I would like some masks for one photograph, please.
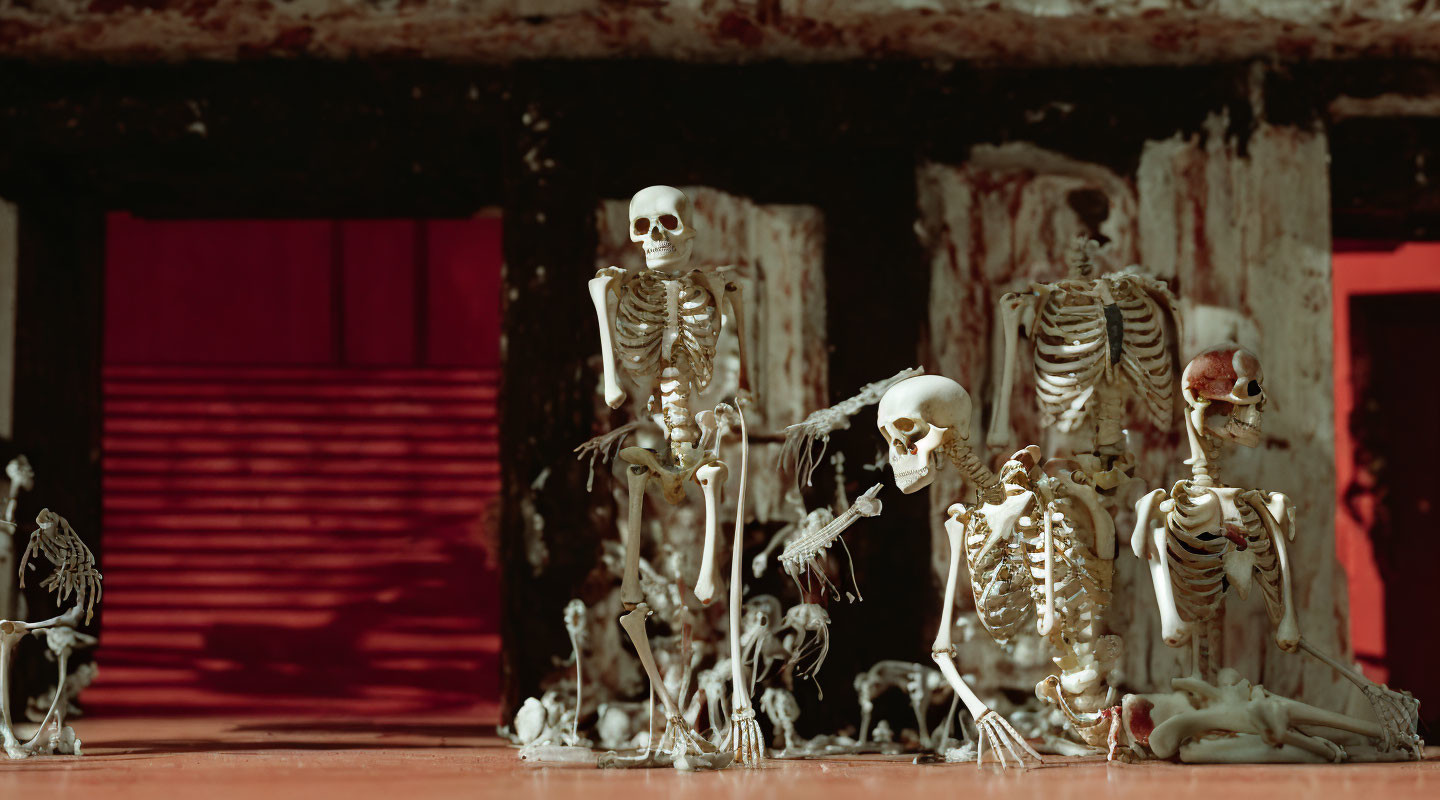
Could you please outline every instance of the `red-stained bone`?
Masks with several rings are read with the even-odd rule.
[[[1226,523],[1224,527],[1224,536],[1232,542],[1235,546],[1236,550],[1243,551],[1248,549],[1248,540],[1243,529],[1233,524]]]
[[[1204,351],[1193,359],[1186,368],[1182,377],[1182,384],[1193,397],[1212,399],[1222,399],[1229,396],[1238,377],[1235,363],[1238,353],[1245,352],[1234,346],[1225,346]]]
[[[1126,699],[1123,705],[1123,714],[1125,726],[1134,742],[1142,746],[1148,746],[1150,735],[1154,732],[1155,724],[1151,715],[1154,704],[1144,697],[1133,696]]]

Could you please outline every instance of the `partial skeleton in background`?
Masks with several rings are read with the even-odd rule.
[[[916,733],[922,747],[930,751],[939,751],[949,737],[959,697],[951,688],[944,675],[934,667],[912,662],[893,660],[882,660],[867,670],[856,675],[854,685],[861,711],[861,717],[857,746],[863,749],[871,744],[871,724],[875,698],[893,689],[899,689],[905,693],[916,720]],[[934,733],[929,730],[929,710],[937,700],[943,701],[943,694],[951,694],[949,710],[943,724]]]
[[[1042,426],[1070,434],[1088,420],[1094,427],[1093,451],[1075,455],[1089,481],[1112,506],[1124,505],[1126,487],[1134,478],[1134,456],[1126,446],[1124,426],[1126,407],[1133,402],[1137,414],[1162,431],[1170,430],[1174,409],[1173,386],[1180,322],[1177,300],[1164,283],[1133,268],[1096,277],[1098,243],[1079,239],[1069,278],[1052,283],[1031,285],[1027,292],[1005,294],[1000,301],[998,319],[1002,345],[1000,380],[996,384],[986,445],[994,451],[1006,451],[1015,445],[1008,415],[1019,351],[1017,335],[1023,332],[1033,341],[1033,367]],[[1176,330],[1174,338],[1167,326],[1167,314]]]
[[[1182,393],[1188,408],[1184,420],[1191,448],[1192,477],[1178,481],[1170,491],[1155,489],[1139,502],[1131,546],[1137,556],[1148,561],[1159,606],[1165,643],[1173,647],[1191,644],[1193,676],[1212,684],[1226,665],[1222,648],[1225,598],[1231,588],[1244,600],[1254,586],[1260,589],[1277,644],[1284,652],[1306,652],[1358,687],[1382,723],[1373,733],[1380,753],[1421,758],[1423,742],[1417,734],[1418,702],[1409,694],[1378,685],[1308,643],[1301,634],[1293,598],[1293,577],[1287,546],[1296,534],[1293,505],[1285,494],[1227,486],[1219,476],[1220,449],[1228,442],[1251,448],[1260,444],[1262,412],[1267,398],[1260,361],[1252,352],[1232,344],[1207,349],[1189,363],[1181,378]],[[1342,717],[1351,731],[1369,722]]]

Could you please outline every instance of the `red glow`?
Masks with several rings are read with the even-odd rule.
[[[111,713],[384,713],[477,707],[482,718],[495,718],[499,691],[498,579],[491,518],[499,489],[496,411],[499,341],[499,219],[441,222],[151,222],[118,215],[110,219],[103,454],[105,610],[98,681],[83,697],[90,708]]]
[[[1398,294],[1440,291],[1440,243],[1406,243],[1395,249],[1367,249],[1364,243],[1337,244],[1333,260],[1334,362],[1336,482],[1337,492],[1336,539],[1337,556],[1348,577],[1351,638],[1357,657],[1374,680],[1386,679],[1385,604],[1384,587],[1367,530],[1374,514],[1370,499],[1362,497],[1355,502],[1360,520],[1346,512],[1345,491],[1355,478],[1355,445],[1348,425],[1354,409],[1350,311],[1350,298],[1361,295]]]

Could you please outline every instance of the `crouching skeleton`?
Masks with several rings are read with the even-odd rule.
[[[1174,363],[1180,323],[1176,299],[1165,283],[1132,269],[1095,277],[1096,242],[1080,240],[1068,279],[1048,284],[1032,284],[1027,292],[1005,294],[999,302],[998,316],[1002,345],[1002,372],[995,390],[986,445],[997,450],[1013,445],[1008,406],[1013,391],[1019,335],[1023,331],[1034,343],[1033,364],[1037,398],[1044,426],[1068,435],[1090,419],[1094,427],[1093,451],[1076,455],[1078,463],[1105,500],[1122,495],[1134,478],[1134,458],[1126,446],[1123,424],[1127,405],[1133,400],[1139,414],[1160,431],[1170,431],[1174,408]],[[1175,339],[1165,321],[1168,315],[1175,330]]]
[[[968,393],[957,382],[938,376],[920,376],[896,384],[880,402],[876,421],[886,442],[897,488],[908,494],[930,484],[946,459],[977,487],[979,503],[951,505],[945,528],[952,549],[941,623],[931,656],[974,718],[979,732],[976,761],[981,763],[987,737],[1004,764],[1004,749],[1024,763],[1014,744],[1039,760],[1039,756],[1006,721],[980,701],[958,673],[950,634],[960,555],[964,552],[971,574],[971,585],[980,621],[997,641],[1007,642],[1039,611],[1039,632],[1056,647],[1062,683],[1074,704],[1097,707],[1111,701],[1104,679],[1118,640],[1100,635],[1109,598],[1115,531],[1094,490],[1066,475],[1050,478],[1039,469],[1038,449],[1032,447],[1015,454],[998,477],[975,456],[970,444],[972,405]]]
[[[1177,482],[1170,491],[1156,489],[1140,500],[1131,545],[1136,555],[1148,561],[1160,611],[1164,641],[1173,648],[1191,644],[1194,677],[1213,684],[1225,665],[1222,651],[1224,601],[1230,587],[1244,600],[1257,585],[1264,601],[1276,644],[1287,653],[1304,652],[1323,662],[1359,688],[1381,721],[1378,729],[1367,721],[1341,718],[1347,725],[1331,725],[1375,737],[1380,756],[1420,758],[1423,742],[1416,733],[1419,705],[1412,695],[1375,684],[1331,656],[1314,648],[1301,634],[1293,598],[1293,575],[1287,549],[1295,534],[1293,507],[1285,494],[1226,486],[1219,476],[1219,452],[1225,441],[1251,448],[1259,445],[1266,394],[1260,362],[1254,354],[1233,344],[1207,349],[1188,364],[1180,381],[1188,411],[1184,418],[1191,450],[1192,477]]]
[[[602,350],[604,397],[609,407],[618,408],[627,400],[617,375],[617,361],[647,396],[647,410],[660,415],[665,437],[663,453],[636,446],[621,450],[619,456],[627,465],[629,506],[621,597],[627,612],[619,621],[634,645],[655,693],[660,697],[668,722],[657,754],[680,768],[723,767],[731,758],[691,730],[660,675],[649,644],[645,621],[650,612],[638,579],[642,515],[646,486],[658,482],[668,503],[682,503],[688,481],[699,484],[705,503],[704,548],[694,595],[707,605],[718,593],[715,559],[719,526],[720,490],[728,477],[728,467],[720,458],[719,417],[738,417],[742,440],[742,461],[730,591],[730,631],[734,690],[729,750],[737,764],[753,763],[763,758],[763,741],[742,673],[740,642],[741,536],[748,452],[742,415],[748,387],[741,288],[711,271],[689,268],[695,232],[689,199],[680,191],[669,186],[653,186],[636,193],[629,206],[630,239],[643,246],[646,268],[629,272],[613,267],[600,270],[588,285],[599,321]],[[723,403],[713,412],[691,412],[692,400],[710,384],[722,323],[722,303],[727,305],[740,346],[739,411]]]

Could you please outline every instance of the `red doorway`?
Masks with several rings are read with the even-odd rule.
[[[98,680],[84,698],[96,710],[145,714],[307,712],[362,714],[479,708],[483,718],[494,720],[499,696],[498,582],[491,512],[499,491],[495,407],[499,360],[500,218],[438,221],[149,221],[121,214],[110,217],[107,238],[103,464],[105,616]]]
[[[1440,647],[1427,632],[1440,625],[1440,600],[1432,589],[1440,556],[1440,541],[1433,533],[1440,521],[1440,464],[1433,455],[1440,450],[1440,420],[1434,412],[1440,382],[1430,364],[1440,348],[1440,244],[1343,242],[1336,245],[1334,271],[1337,498],[1337,554],[1348,575],[1352,635],[1356,658],[1372,677],[1412,691],[1421,701],[1422,721],[1440,721],[1440,675],[1433,669]]]

